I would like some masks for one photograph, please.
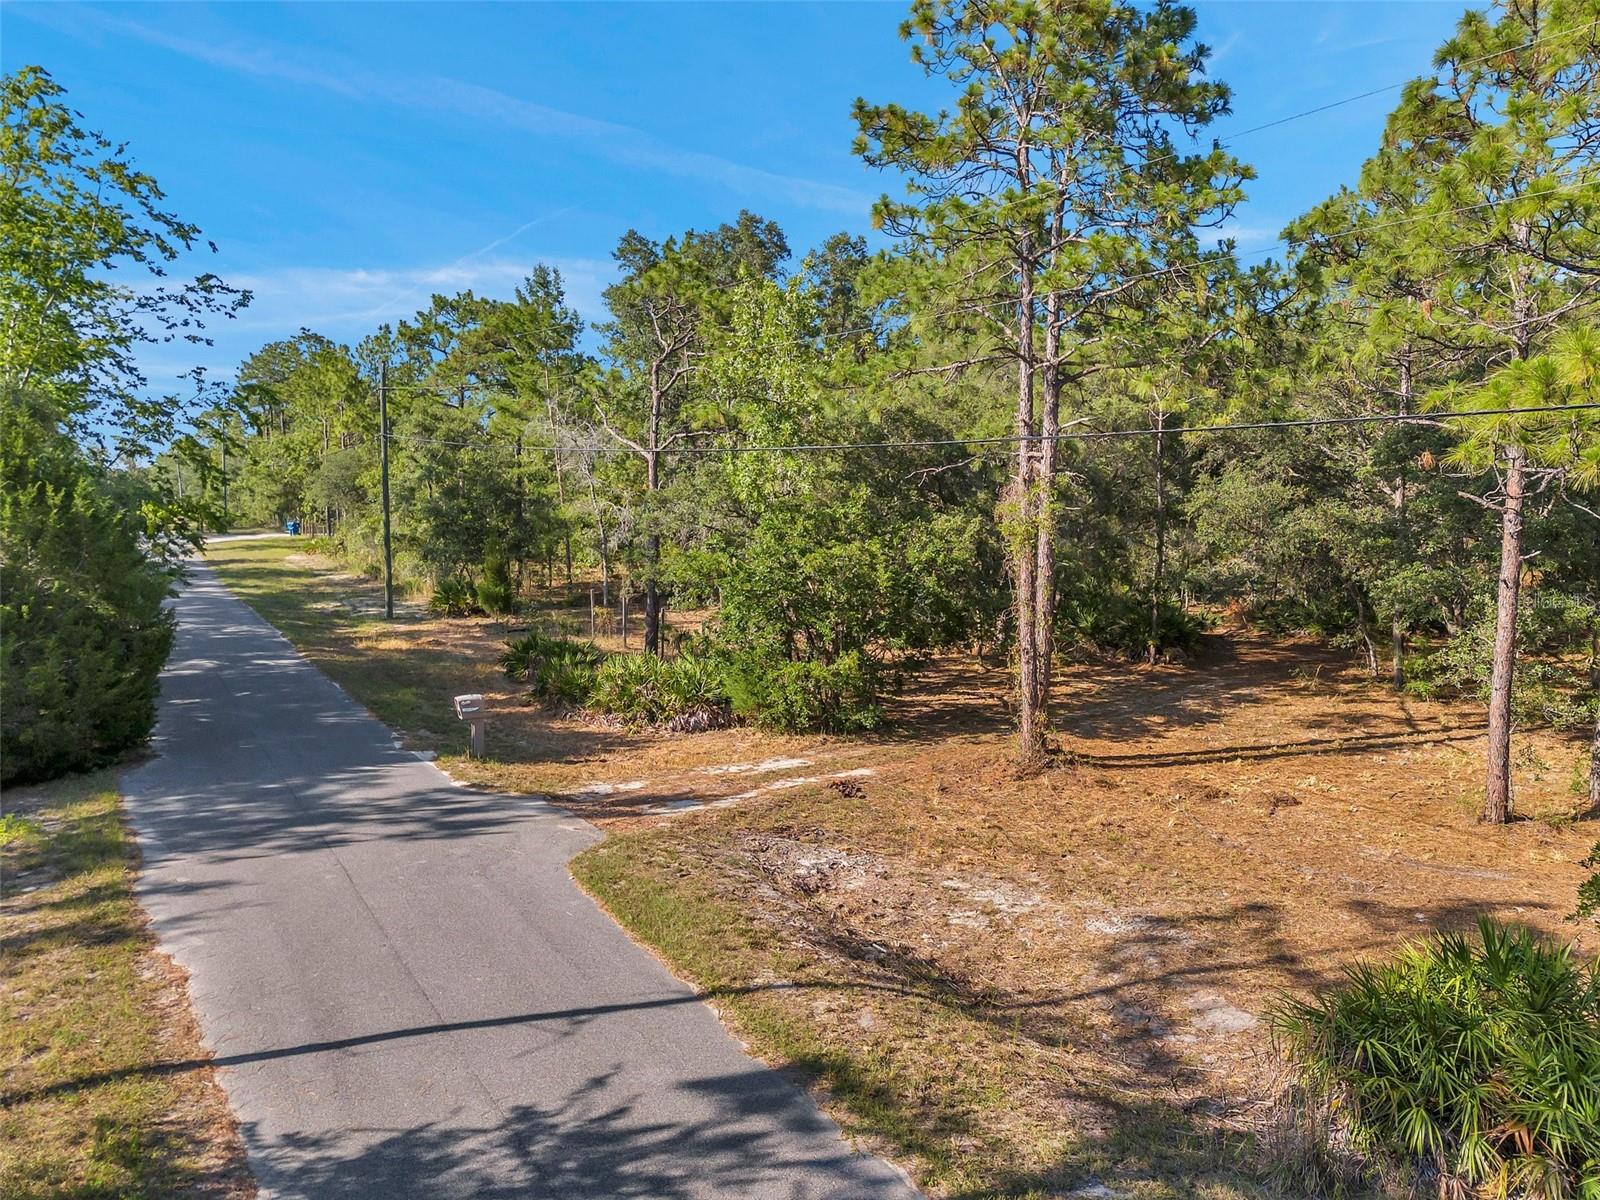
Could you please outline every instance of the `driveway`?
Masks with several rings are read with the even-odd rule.
[[[395,745],[390,734],[200,565],[176,602],[179,640],[164,677],[155,759],[126,776],[124,793],[145,863],[138,890],[164,948],[189,972],[192,997],[264,1195],[279,1197],[561,1197],[913,1198],[916,1194],[893,1167],[852,1150],[800,1089],[745,1055],[693,993],[623,935],[570,881],[565,862],[600,836],[590,825],[535,799],[469,792]]]

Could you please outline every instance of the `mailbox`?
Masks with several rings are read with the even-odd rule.
[[[454,706],[457,718],[470,724],[471,734],[471,752],[474,758],[483,758],[485,751],[485,736],[486,708],[483,694],[466,694],[454,697]]]

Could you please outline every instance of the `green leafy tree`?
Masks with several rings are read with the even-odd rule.
[[[356,515],[368,494],[362,477],[375,463],[372,442],[376,432],[376,403],[350,349],[304,329],[294,338],[269,344],[249,357],[240,367],[231,406],[238,421],[255,435],[242,447],[235,491],[240,512],[250,520],[276,523],[291,516],[302,520],[309,529],[314,521],[326,536],[333,536],[346,514]]]
[[[74,433],[103,429],[113,431],[119,452],[130,457],[164,445],[181,431],[187,408],[172,397],[151,398],[136,357],[148,344],[205,344],[204,321],[232,316],[249,298],[208,272],[186,283],[168,282],[168,267],[202,242],[199,229],[168,211],[157,180],[137,168],[125,147],[83,127],[62,98],[65,92],[41,67],[29,66],[0,79],[0,381],[51,398]],[[149,278],[143,287],[122,280],[139,271]]]
[[[494,424],[509,431],[521,459],[523,439],[531,433],[542,445],[557,448],[543,464],[520,464],[525,476],[548,465],[553,478],[566,581],[573,581],[573,555],[568,513],[571,502],[568,457],[564,448],[586,361],[576,347],[583,326],[580,317],[566,302],[561,272],[540,264],[516,288],[513,299],[490,306],[479,327],[463,340],[462,355],[472,360],[474,370],[493,385]],[[518,523],[528,519],[529,499],[522,488],[518,494]]]
[[[710,531],[698,546],[674,561],[679,586],[717,597],[716,645],[731,658],[735,708],[784,728],[857,728],[876,723],[885,668],[909,668],[920,655],[970,640],[986,609],[997,551],[972,496],[950,487],[943,469],[963,465],[949,457],[918,473],[904,455],[882,449],[816,453],[777,451],[719,456],[695,478],[695,497]],[[741,442],[761,446],[888,441],[884,428],[832,410],[826,399],[826,369],[815,337],[829,297],[794,280],[788,287],[752,279],[734,292],[729,330],[714,343],[704,369],[704,384]]]
[[[162,605],[177,569],[147,553],[152,518],[162,516],[128,480],[116,481],[73,442],[53,401],[7,387],[0,397],[0,747],[0,780],[8,784],[33,781],[103,765],[146,738],[154,722],[158,675],[171,647],[174,623]]]
[[[196,370],[194,398],[152,397],[135,360],[150,344],[204,342],[203,322],[234,313],[248,298],[206,273],[185,284],[168,283],[167,270],[200,242],[199,230],[165,209],[163,192],[120,145],[84,128],[47,72],[29,66],[0,79],[0,682],[0,779],[11,783],[104,764],[147,736],[154,716],[157,675],[171,645],[171,620],[161,607],[181,555],[198,544],[203,523],[216,515],[204,492],[211,470],[188,419],[215,395]],[[170,486],[184,477],[143,465],[150,454],[171,444],[203,483],[197,495],[182,495]]]
[[[661,578],[662,544],[660,494],[666,483],[666,462],[674,448],[717,426],[714,415],[700,405],[694,384],[706,351],[706,338],[722,315],[726,293],[743,278],[774,277],[790,250],[779,227],[745,211],[736,221],[706,233],[691,232],[658,244],[633,230],[624,235],[614,255],[624,277],[604,293],[613,320],[599,328],[606,338],[605,355],[616,367],[615,385],[593,399],[602,423],[610,436],[634,455],[643,467],[646,506],[644,536],[644,639],[647,653],[659,654],[664,596]]]

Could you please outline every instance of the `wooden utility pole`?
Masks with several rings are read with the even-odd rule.
[[[380,424],[380,481],[384,570],[384,611],[386,620],[394,617],[393,583],[393,565],[390,502],[389,467],[389,427],[387,417],[387,362],[380,364],[378,391]]]

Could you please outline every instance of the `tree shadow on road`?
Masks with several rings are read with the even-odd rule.
[[[585,1200],[637,1197],[667,1200],[683,1197],[859,1198],[892,1195],[888,1169],[851,1150],[820,1117],[805,1115],[809,1106],[787,1080],[762,1069],[702,1077],[664,1090],[635,1091],[618,1098],[617,1069],[578,1081],[557,1102],[513,1104],[491,1125],[429,1123],[408,1128],[356,1130],[334,1136],[275,1140],[248,1126],[242,1131],[264,1168],[261,1181],[324,1200],[456,1196],[488,1200],[536,1197]],[[676,1115],[686,1110],[696,1115],[687,1121]]]

